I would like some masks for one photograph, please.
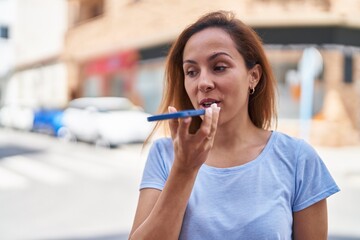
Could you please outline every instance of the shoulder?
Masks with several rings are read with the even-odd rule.
[[[307,142],[303,139],[297,137],[291,136],[287,134],[280,132],[274,132],[274,133],[276,136],[275,145],[282,147],[285,147],[285,149],[292,150],[297,150],[303,152],[315,152],[315,150],[313,146],[312,146]]]
[[[171,138],[165,137],[161,137],[163,138],[159,138],[153,141],[151,148],[155,148],[159,150],[163,150],[168,149],[173,147]]]
[[[303,142],[303,140],[299,138],[292,136],[289,135],[281,132],[274,131],[273,134],[275,134],[276,139],[276,143],[279,144],[284,144],[292,146],[296,146],[302,142]]]
[[[173,153],[173,147],[172,140],[171,138],[163,137],[161,138],[159,138],[153,141],[151,145],[149,155],[152,156],[156,155],[154,156],[160,157],[164,159],[172,159]]]
[[[285,133],[275,131],[273,132],[274,136],[273,135],[274,139],[273,147],[275,151],[279,151],[284,153],[288,153],[297,154],[298,152],[302,147],[302,146],[305,142],[305,141],[299,138],[285,134]]]
[[[141,189],[146,188],[154,188],[162,190],[167,178],[170,171],[173,160],[173,153],[172,140],[168,138],[161,138],[153,141],[151,143],[148,155],[144,169],[143,174],[142,181],[140,187]]]
[[[303,139],[291,136],[284,133],[278,132],[274,132],[274,141],[272,147],[273,153],[277,156],[281,157],[281,159],[289,161],[296,165],[300,161],[312,161],[320,158],[313,146],[312,146]]]

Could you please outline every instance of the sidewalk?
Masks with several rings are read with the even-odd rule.
[[[331,173],[341,190],[340,192],[335,194],[328,199],[328,206],[329,212],[328,216],[329,220],[329,236],[340,236],[349,237],[348,239],[360,239],[360,158],[360,145],[357,146],[351,146],[334,148],[326,147],[315,147],[321,157]],[[329,239],[345,239],[347,238],[334,238]]]

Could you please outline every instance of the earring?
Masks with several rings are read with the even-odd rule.
[[[249,93],[251,95],[253,95],[255,92],[255,87],[251,87],[253,88],[250,88]]]

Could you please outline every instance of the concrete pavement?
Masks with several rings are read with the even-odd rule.
[[[328,198],[328,207],[329,211],[328,215],[329,221],[329,232],[331,236],[337,236],[350,237],[350,239],[360,239],[360,145],[355,146],[350,146],[334,148],[324,147],[316,147],[316,149],[322,158],[341,190],[341,191]],[[332,239],[347,239],[345,238],[329,238]]]

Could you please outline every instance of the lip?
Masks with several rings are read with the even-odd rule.
[[[199,103],[199,104],[202,108],[206,108],[211,107],[209,106],[213,103],[216,103],[219,107],[220,102],[219,100],[211,98],[206,98],[202,99]]]

